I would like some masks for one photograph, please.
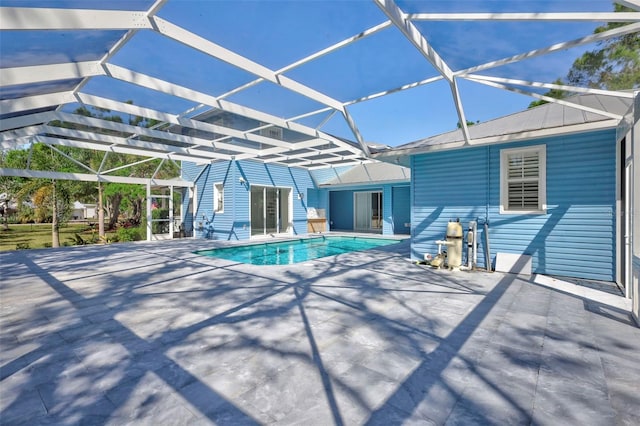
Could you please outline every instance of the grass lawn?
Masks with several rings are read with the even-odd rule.
[[[19,247],[35,249],[50,246],[52,240],[51,223],[47,224],[13,224],[9,225],[9,230],[4,230],[4,225],[0,225],[0,251],[15,250]],[[78,234],[83,240],[87,241],[91,240],[94,233],[97,237],[97,231],[85,224],[68,224],[60,228],[60,245],[76,245],[70,241],[75,241],[75,234]]]

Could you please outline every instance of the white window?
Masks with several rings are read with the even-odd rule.
[[[538,145],[524,148],[505,149],[501,150],[500,179],[501,184],[500,201],[500,212],[518,214],[541,214],[546,212],[546,145]]]
[[[214,212],[217,213],[224,213],[224,188],[223,183],[214,183]]]

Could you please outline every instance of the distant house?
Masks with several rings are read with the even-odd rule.
[[[82,220],[93,219],[97,218],[97,209],[96,204],[85,204],[78,201],[73,202],[72,220]]]
[[[466,145],[460,130],[424,139],[379,153],[376,158],[408,165],[411,169],[411,193],[412,258],[422,259],[425,253],[436,253],[436,241],[444,238],[448,221],[459,219],[465,227],[471,221],[477,221],[481,232],[488,223],[488,234],[480,233],[479,266],[493,263],[497,252],[532,256],[533,272],[539,273],[611,281],[620,278],[621,264],[616,262],[624,249],[625,222],[617,220],[625,214],[620,209],[621,188],[624,168],[620,159],[625,151],[625,139],[617,136],[618,119],[553,103],[469,127],[474,144]],[[632,100],[585,94],[571,101],[622,116],[629,110]],[[484,256],[488,236],[491,258]]]

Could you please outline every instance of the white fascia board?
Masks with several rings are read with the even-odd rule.
[[[63,128],[55,126],[40,126],[41,132],[54,135],[80,139],[90,142],[96,142],[126,146],[136,148],[145,149],[172,154],[193,155],[210,159],[230,160],[232,156],[213,152],[201,151],[196,148],[186,148],[173,146],[160,143],[129,139],[121,137],[92,132]]]
[[[0,30],[79,30],[83,29],[94,30],[118,30],[141,29],[151,29],[152,27],[144,11],[130,11],[89,9],[39,8],[4,7],[0,9]]]
[[[72,79],[101,75],[106,74],[98,61],[88,61],[84,62],[40,65],[20,67],[8,68],[3,68],[0,77],[0,86],[6,86],[28,84],[49,81]]]
[[[476,66],[454,72],[455,75],[469,74],[475,72],[493,68],[531,58],[587,44],[595,43],[601,41],[635,32],[640,31],[640,22],[627,25],[610,30],[565,42],[558,43],[544,48],[534,50],[520,54]]]
[[[453,72],[443,59],[439,55],[428,42],[412,22],[408,19],[408,15],[397,6],[393,0],[375,0],[375,2],[396,27],[398,27],[405,36],[423,55],[447,81],[453,82]]]
[[[474,139],[471,140],[469,144],[465,144],[464,141],[460,141],[431,145],[422,146],[406,149],[393,149],[371,155],[373,159],[381,161],[386,158],[393,158],[401,156],[408,156],[440,151],[467,148],[486,145],[500,144],[531,140],[556,136],[582,133],[615,128],[619,121],[611,119],[597,122],[568,126],[564,126],[553,128],[528,131],[511,134]]]
[[[478,80],[491,81],[501,83],[540,88],[554,89],[578,93],[594,94],[608,96],[631,99],[634,97],[633,93],[620,91],[608,90],[562,85],[513,79],[480,75],[476,74],[465,74],[458,77]]]
[[[66,91],[64,92],[51,93],[4,100],[0,101],[0,109],[4,114],[32,110],[76,102],[72,91]]]
[[[158,17],[151,17],[158,32],[172,39],[243,70],[309,98],[315,101],[336,109],[342,108],[342,103],[332,98],[283,75],[277,75],[275,71],[269,69],[249,59],[197,35],[183,28]]]
[[[560,12],[556,13],[415,13],[407,15],[409,20],[416,21],[553,21],[576,22],[635,22],[640,21],[640,17],[638,13],[634,12]]]
[[[45,136],[36,136],[35,141],[48,145],[74,147],[78,148],[89,149],[106,152],[111,152],[129,154],[146,157],[166,159],[172,158],[176,160],[205,163],[209,163],[216,160],[195,155],[191,156],[156,151],[152,151],[148,149],[140,149],[129,146],[111,145],[104,145],[90,142],[67,139],[62,139]]]
[[[31,178],[39,178],[93,182],[120,183],[146,185],[148,184],[162,186],[187,187],[193,187],[195,183],[177,179],[149,179],[133,177],[101,175],[97,175],[80,173],[71,173],[47,171],[0,168],[0,176],[9,176]]]
[[[16,129],[49,122],[56,119],[56,112],[52,111],[46,111],[44,112],[34,113],[21,116],[13,117],[0,120],[0,131],[5,131],[9,129]]]
[[[614,119],[621,120],[623,116],[602,110],[559,99],[530,92],[490,81],[468,78],[470,80],[486,85],[506,90],[540,99],[548,102],[555,103],[569,107],[600,115]]]

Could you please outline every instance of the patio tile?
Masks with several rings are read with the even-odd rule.
[[[78,250],[40,251],[3,254],[3,258],[22,272],[13,281],[0,283],[0,422],[15,424],[250,424],[438,424],[637,424],[640,335],[612,293],[596,301],[587,293],[576,295],[528,280],[500,273],[435,271],[406,261],[406,247],[316,260],[307,264],[268,268],[226,263],[194,255],[190,252],[211,242],[195,241],[144,243]]]

